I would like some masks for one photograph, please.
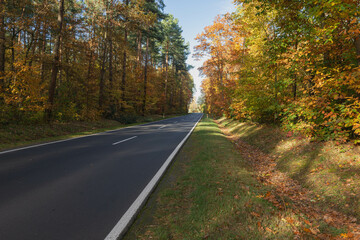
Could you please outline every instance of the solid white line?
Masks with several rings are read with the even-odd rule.
[[[116,142],[111,145],[116,145],[127,141],[131,140],[135,138],[137,138],[137,136],[135,136],[130,138],[117,142]]]
[[[123,236],[128,228],[131,224],[134,219],[135,219],[136,215],[148,198],[151,193],[152,192],[162,176],[165,172],[174,158],[191,134],[201,119],[203,114],[193,127],[185,137],[179,144],[167,159],[163,165],[137,198],[115,226],[110,233],[106,236],[105,240],[114,240],[118,239]]]

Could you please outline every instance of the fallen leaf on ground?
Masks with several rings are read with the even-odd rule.
[[[255,212],[251,212],[250,214],[255,217],[260,217],[260,214],[259,214]]]

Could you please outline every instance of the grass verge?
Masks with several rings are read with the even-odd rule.
[[[261,239],[312,239],[315,234],[323,237],[346,236],[347,229],[337,228],[325,222],[321,222],[321,229],[319,222],[296,208],[292,208],[293,201],[276,194],[274,187],[262,183],[258,177],[258,173],[221,131],[215,122],[210,119],[203,119],[178,155],[144,208],[124,239]]]
[[[131,124],[122,124],[117,121],[109,120],[103,120],[91,122],[78,122],[56,123],[48,124],[26,125],[16,124],[0,125],[0,151],[7,149],[24,146],[41,143],[59,140],[68,139],[96,133],[141,124],[162,119],[164,118],[159,115],[147,117],[144,121]],[[167,118],[175,117],[175,115],[166,117]]]
[[[291,133],[284,133],[280,129],[270,126],[258,125],[250,123],[243,123],[233,120],[223,118],[219,120],[219,124],[225,128],[230,135],[257,148],[274,159],[276,164],[276,169],[286,174],[298,182],[304,187],[311,190],[315,197],[316,202],[324,206],[329,206],[342,212],[360,219],[360,147],[349,144],[339,144],[335,142],[311,142],[307,139],[300,136],[295,136]]]
[[[272,186],[279,193],[290,198],[295,202],[304,206],[298,206],[297,209],[313,216],[319,224],[316,230],[322,229],[325,222],[334,227],[343,228],[342,238],[360,237],[360,232],[358,221],[360,214],[360,148],[351,144],[340,144],[336,142],[312,142],[305,138],[295,135],[291,132],[286,133],[276,127],[244,122],[222,118],[217,121],[225,133],[237,146],[244,155],[248,162],[252,162],[255,168],[260,172],[259,177],[265,183]]]

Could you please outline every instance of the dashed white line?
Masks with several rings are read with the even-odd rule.
[[[162,166],[136,199],[111,231],[106,237],[105,240],[116,240],[121,238],[129,227],[132,222],[143,205],[144,205],[150,194],[152,192],[162,176],[165,172],[174,158],[191,134],[200,120],[201,120],[202,116],[201,116],[188,133],[175,149],[170,155]]]
[[[164,125],[159,128],[157,129],[162,129],[166,127],[166,125]]]
[[[112,145],[116,145],[127,141],[131,140],[135,138],[137,138],[137,136],[136,136],[126,139],[123,140],[118,142],[113,143]]]
[[[162,119],[164,120],[160,120],[145,124],[136,125],[127,127],[120,128],[115,130],[108,131],[87,135],[61,140],[50,142],[23,147],[13,149],[2,151],[1,150],[0,155],[13,152],[29,149],[53,144],[60,143],[68,141],[76,140],[78,139],[101,135],[105,133],[112,133],[120,131],[125,129],[129,129],[133,128],[146,126],[153,123],[161,122],[166,120],[168,119]]]

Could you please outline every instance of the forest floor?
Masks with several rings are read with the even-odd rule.
[[[164,119],[161,115],[153,115],[145,118],[140,122],[129,124],[123,124],[117,121],[103,119],[103,120],[88,122],[56,122],[49,124],[33,124],[29,125],[23,124],[16,124],[0,125],[0,151],[2,150],[47,142],[80,137],[86,135],[93,134],[109,130],[112,130],[159,120]],[[168,118],[175,117],[175,115],[165,117]]]
[[[359,148],[351,145],[339,145],[335,142],[315,143],[291,133],[285,133],[275,127],[222,119],[215,121],[211,119],[203,119],[178,155],[124,239],[360,239],[360,226],[358,221],[360,214],[360,159]]]

